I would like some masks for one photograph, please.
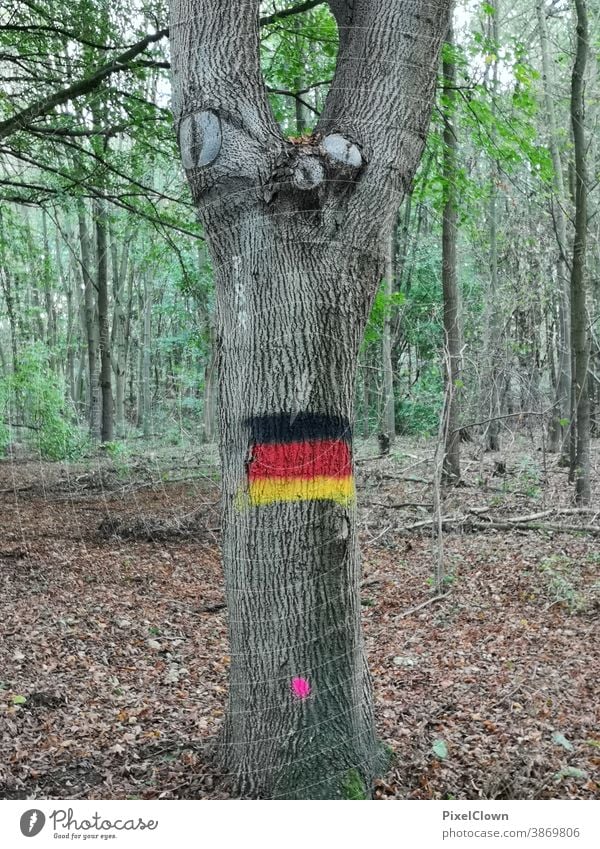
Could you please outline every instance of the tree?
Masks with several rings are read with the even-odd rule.
[[[172,0],[170,29],[174,113],[183,164],[206,234],[215,271],[223,512],[223,554],[231,640],[230,700],[224,735],[227,768],[238,777],[242,792],[272,797],[327,798],[370,793],[374,777],[382,765],[374,730],[371,688],[361,637],[355,500],[351,461],[351,429],[358,350],[372,300],[385,272],[385,260],[395,216],[422,154],[431,110],[439,52],[447,27],[449,3],[360,0],[329,0],[340,33],[336,74],[313,136],[296,144],[285,139],[271,113],[259,63],[259,0]]]
[[[570,297],[569,280],[566,260],[567,244],[567,217],[565,213],[566,194],[564,189],[563,168],[558,136],[558,126],[553,94],[555,82],[551,60],[550,46],[544,0],[537,0],[536,6],[541,52],[543,89],[546,121],[548,125],[548,143],[552,157],[553,171],[552,213],[555,226],[557,245],[556,272],[558,288],[557,298],[558,314],[558,358],[556,384],[556,407],[553,411],[550,429],[550,450],[557,451],[564,449],[563,443],[566,434],[565,423],[570,417],[571,381]]]
[[[460,383],[461,335],[457,270],[457,251],[458,201],[456,188],[457,172],[457,138],[454,124],[456,79],[455,48],[452,27],[449,27],[443,62],[444,152],[443,171],[445,199],[442,228],[442,279],[444,306],[445,368],[446,399],[444,413],[444,429],[445,439],[443,469],[444,480],[449,483],[457,483],[460,479],[460,440],[458,395]]]
[[[489,226],[489,259],[490,279],[488,297],[488,326],[489,342],[487,367],[488,371],[486,377],[490,385],[483,387],[489,398],[489,420],[486,430],[486,448],[491,451],[500,451],[500,417],[502,404],[501,394],[501,382],[504,378],[498,366],[501,349],[501,332],[499,306],[498,261],[498,186],[500,175],[498,159],[492,163],[491,183],[488,214]],[[497,108],[496,101],[499,85],[499,30],[500,0],[496,0],[490,10],[490,24],[493,55],[492,66],[492,118],[495,118]],[[496,133],[492,130],[494,143]]]
[[[384,290],[386,300],[382,331],[381,348],[381,356],[383,376],[382,421],[381,447],[393,445],[396,433],[394,388],[393,381],[394,369],[392,343],[392,304],[394,293],[396,245],[396,224],[390,243],[385,275]]]
[[[575,423],[576,441],[575,462],[573,471],[575,482],[577,503],[587,505],[591,500],[590,469],[590,404],[588,384],[589,339],[587,326],[588,322],[586,304],[586,258],[588,222],[587,203],[588,188],[586,142],[584,124],[584,85],[589,37],[587,12],[585,0],[575,0],[577,45],[572,74],[571,97],[571,120],[574,144],[575,224],[571,270],[571,315],[573,392],[573,408],[572,419]]]
[[[113,403],[111,374],[112,370],[111,361],[111,337],[109,327],[108,259],[107,252],[107,231],[106,212],[102,201],[98,200],[94,202],[94,209],[96,240],[98,315],[99,329],[98,333],[100,356],[100,373],[99,377],[102,403],[101,408],[101,439],[103,443],[112,441],[113,435]]]

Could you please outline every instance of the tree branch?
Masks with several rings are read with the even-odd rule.
[[[110,45],[103,45],[86,39],[71,31],[65,29],[59,26],[52,25],[32,24],[5,24],[0,26],[0,32],[29,33],[43,32],[65,37],[80,44],[102,51],[108,51],[116,48]]]
[[[316,7],[324,4],[325,0],[308,0],[292,7],[279,11],[267,16],[263,16],[259,21],[261,26],[264,26],[285,18],[306,12]]]
[[[25,129],[35,119],[49,114],[58,106],[92,91],[98,87],[102,81],[113,74],[128,69],[133,60],[146,50],[148,46],[161,40],[169,35],[169,28],[162,28],[154,33],[146,36],[124,51],[111,61],[97,69],[94,73],[51,95],[34,103],[25,109],[0,123],[0,138],[4,138],[19,130]],[[285,18],[302,13],[323,4],[324,0],[307,0],[291,7],[260,18],[259,25],[264,26]],[[75,34],[59,28],[40,25],[23,26],[7,26],[13,30],[23,31],[32,29],[56,31],[84,44],[103,50],[111,49],[102,45],[89,43]],[[150,62],[153,67],[169,68],[169,62]]]
[[[168,30],[164,29],[146,36],[107,64],[98,69],[88,77],[78,81],[69,86],[58,91],[46,98],[38,101],[10,118],[0,122],[0,138],[4,138],[14,132],[26,127],[34,120],[50,113],[58,106],[92,91],[106,78],[127,68],[129,63],[145,50],[151,44],[159,41],[167,35]]]

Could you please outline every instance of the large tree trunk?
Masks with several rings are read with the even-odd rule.
[[[443,430],[444,440],[443,478],[446,483],[457,484],[461,477],[460,461],[459,394],[460,389],[461,335],[457,270],[457,252],[458,198],[456,188],[458,144],[454,125],[456,74],[453,31],[450,27],[447,40],[443,64],[443,75],[444,155],[443,168],[445,199],[442,227],[442,277],[444,312],[444,333],[445,339],[444,358],[445,395]]]
[[[269,220],[258,221],[244,239],[213,247],[219,266],[233,250],[241,261],[236,276],[219,280],[220,376],[219,385],[225,527],[223,556],[227,575],[231,646],[231,700],[226,732],[230,768],[242,774],[246,791],[271,795],[332,798],[343,794],[344,774],[359,767],[365,793],[376,772],[376,752],[369,679],[365,665],[360,625],[359,568],[352,473],[345,454],[350,452],[356,357],[369,305],[364,293],[364,258],[356,257],[349,267],[335,246],[305,246],[279,236],[274,242]],[[312,688],[309,698],[299,698],[292,689],[297,678]],[[378,280],[371,270],[373,288]]]
[[[572,471],[575,481],[577,503],[587,505],[591,500],[590,467],[590,403],[588,387],[589,338],[587,329],[586,292],[587,206],[587,176],[586,143],[584,127],[584,79],[587,59],[588,41],[588,20],[585,0],[575,0],[577,19],[577,50],[572,76],[571,99],[571,119],[574,143],[575,173],[575,229],[571,275],[571,321],[574,368],[573,372],[574,418],[576,426],[576,441],[575,462]]]
[[[183,163],[203,222],[215,271],[221,456],[223,471],[223,552],[231,646],[230,697],[224,732],[226,766],[247,794],[281,798],[367,797],[382,763],[374,729],[371,687],[361,635],[356,510],[351,458],[354,387],[359,347],[373,296],[382,277],[394,217],[421,155],[432,102],[437,57],[447,24],[446,15],[426,15],[420,2],[331,1],[341,34],[336,77],[314,136],[301,146],[284,140],[268,106],[258,55],[258,0],[172,0],[171,38],[174,75],[174,109]]]

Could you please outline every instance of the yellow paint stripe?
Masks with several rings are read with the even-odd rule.
[[[285,502],[315,500],[330,500],[346,506],[354,500],[355,494],[354,480],[352,476],[339,478],[319,476],[311,479],[303,479],[299,478],[287,479],[272,478],[258,479],[249,484],[249,499],[252,506],[266,505],[278,502]]]

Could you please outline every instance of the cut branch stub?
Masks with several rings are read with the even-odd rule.
[[[357,145],[350,141],[340,134],[336,133],[325,136],[321,146],[329,158],[339,165],[354,169],[359,169],[363,164],[363,158],[360,150]]]
[[[305,191],[313,190],[323,182],[325,178],[325,172],[323,166],[317,157],[313,155],[307,156],[300,156],[294,165],[292,173],[292,181],[296,188]]]
[[[204,167],[211,164],[217,157],[222,147],[222,133],[220,120],[217,115],[209,111],[205,111],[188,115],[182,119],[179,130],[179,143],[183,166],[185,170]]]

